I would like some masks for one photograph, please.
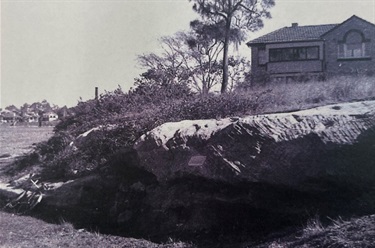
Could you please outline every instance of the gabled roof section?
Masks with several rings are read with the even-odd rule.
[[[337,25],[333,28],[329,30],[320,36],[322,36],[322,37],[327,34],[339,27],[343,25],[351,20],[356,19],[365,23],[372,25],[374,28],[375,26],[375,24],[372,23],[359,17],[355,15],[352,16],[343,22],[338,25]]]
[[[301,41],[306,41],[319,40],[323,34],[325,34],[340,24],[326,24],[324,25],[319,25],[299,26],[285,27],[272,32],[267,34],[248,42],[247,45],[249,46],[257,44],[272,43],[286,42]]]
[[[250,41],[246,44],[249,46],[258,44],[277,43],[285,42],[304,41],[320,40],[325,35],[329,33],[337,28],[354,19],[364,22],[371,25],[375,27],[375,24],[367,21],[355,15],[354,15],[349,18],[343,22],[339,24],[312,25],[306,26],[299,26],[285,27],[272,32]]]

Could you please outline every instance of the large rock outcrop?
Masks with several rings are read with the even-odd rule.
[[[157,176],[158,180],[162,182],[190,175],[227,182],[264,182],[279,185],[294,186],[324,176],[333,176],[341,174],[345,171],[352,173],[348,168],[344,168],[342,163],[348,160],[363,160],[364,150],[355,150],[355,147],[365,143],[370,139],[374,142],[375,119],[375,101],[365,101],[352,103],[338,104],[300,111],[286,113],[250,116],[239,118],[230,118],[219,120],[189,120],[173,123],[166,123],[145,134],[137,141],[135,148],[139,156],[141,166]]]
[[[257,239],[274,231],[288,227],[299,226],[316,213],[330,217],[372,213],[375,206],[375,161],[374,157],[375,143],[375,100],[353,103],[339,104],[295,112],[213,120],[189,120],[173,123],[166,123],[143,135],[131,149],[119,151],[100,168],[87,175],[57,189],[44,199],[39,207],[39,213],[54,218],[62,217],[82,227],[99,228],[104,231],[127,236],[149,238],[155,241],[165,241],[170,237],[204,244],[201,247],[220,247],[224,244]],[[79,136],[67,149],[78,152],[92,141],[89,139],[104,133],[103,128],[95,128]]]

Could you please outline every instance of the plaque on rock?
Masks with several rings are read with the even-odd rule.
[[[198,155],[200,156],[192,156],[188,163],[189,166],[194,166],[194,167],[198,166],[202,166],[204,163],[206,159],[206,156],[202,156]]]

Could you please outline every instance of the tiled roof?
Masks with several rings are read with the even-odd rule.
[[[320,39],[321,36],[335,27],[340,24],[326,24],[324,25],[315,25],[305,26],[285,27],[272,32],[250,41],[246,44],[250,45],[252,44],[267,43],[281,42],[300,41],[307,41]]]

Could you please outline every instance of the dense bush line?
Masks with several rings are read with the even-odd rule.
[[[166,122],[177,121],[188,119],[206,119],[267,113],[291,111],[333,103],[370,99],[375,99],[375,78],[367,77],[343,77],[321,82],[313,81],[294,83],[271,83],[264,85],[253,85],[249,87],[243,87],[234,92],[221,95],[216,94],[202,95],[194,94],[185,84],[161,85],[140,85],[126,93],[120,87],[112,92],[106,92],[97,100],[82,102],[70,110],[75,113],[67,117],[55,127],[55,135],[48,141],[37,145],[34,153],[30,155],[33,163],[40,163],[44,165],[47,177],[54,178],[78,175],[101,167],[117,152],[124,149],[131,149],[135,141],[144,133]],[[71,142],[79,135],[91,129],[101,126],[101,131],[87,137],[85,145],[81,145],[79,150],[68,149]],[[27,156],[22,162],[20,168],[26,167]]]

